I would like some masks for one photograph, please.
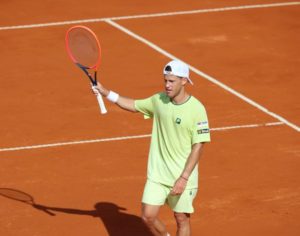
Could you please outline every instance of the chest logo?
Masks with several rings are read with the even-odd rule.
[[[180,124],[181,123],[181,119],[180,118],[176,118],[175,122],[177,123],[175,124]]]

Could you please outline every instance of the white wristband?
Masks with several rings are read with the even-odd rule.
[[[114,103],[116,103],[117,102],[119,98],[119,94],[116,93],[112,91],[111,90],[106,98],[110,101]]]

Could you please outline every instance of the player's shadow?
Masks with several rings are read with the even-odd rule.
[[[135,236],[153,236],[143,222],[141,218],[135,215],[130,214],[126,213],[126,208],[121,207],[116,204],[108,202],[99,202],[95,204],[93,209],[89,210],[76,209],[70,208],[53,207],[40,204],[36,203],[31,195],[16,189],[0,188],[0,195],[7,198],[25,203],[30,205],[34,208],[42,211],[46,213],[51,216],[54,216],[58,213],[72,214],[85,216],[96,217],[100,219],[103,223],[109,235],[110,236],[122,236],[126,235]]]
[[[119,206],[113,203],[107,202],[99,202],[94,205],[94,210],[84,210],[68,208],[51,207],[37,204],[32,205],[34,208],[45,211],[45,210],[55,212],[61,212],[69,214],[83,215],[95,217],[101,219],[106,228],[107,231],[110,236],[125,236],[123,235],[138,236],[142,235],[145,236],[154,236],[148,229],[143,222],[141,218],[135,215],[130,214],[126,213],[126,209]]]

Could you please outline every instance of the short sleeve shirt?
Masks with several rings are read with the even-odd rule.
[[[201,102],[192,96],[184,103],[179,105],[173,104],[169,97],[164,93],[158,93],[146,99],[135,101],[135,107],[139,112],[143,113],[145,118],[153,118],[152,136],[149,154],[147,175],[150,180],[169,186],[173,186],[175,182],[184,169],[188,157],[191,152],[193,144],[204,142],[210,142],[210,134],[209,125],[205,108]],[[191,175],[187,184],[187,189],[196,188],[198,187],[198,166],[196,166]]]

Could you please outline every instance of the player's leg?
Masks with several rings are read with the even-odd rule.
[[[165,225],[158,219],[158,214],[161,206],[152,205],[144,204],[143,202],[142,207],[142,218],[145,223],[152,233],[156,236],[168,236]]]
[[[176,236],[190,236],[191,234],[190,218],[190,214],[188,213],[180,213],[174,212],[174,216],[176,220],[177,226],[177,232]]]
[[[174,212],[174,216],[176,220],[177,226],[177,236],[190,236],[191,234],[190,218],[190,214],[194,212],[193,203],[193,201],[197,193],[197,189],[188,189],[190,190],[186,190],[180,195],[175,196],[170,194],[167,200],[167,203]]]
[[[169,192],[168,188],[158,183],[153,182],[149,180],[147,180],[144,190],[142,201],[142,218],[145,223],[154,235],[159,236],[166,236],[168,235],[165,226],[158,218],[159,211],[161,206],[164,205]]]

